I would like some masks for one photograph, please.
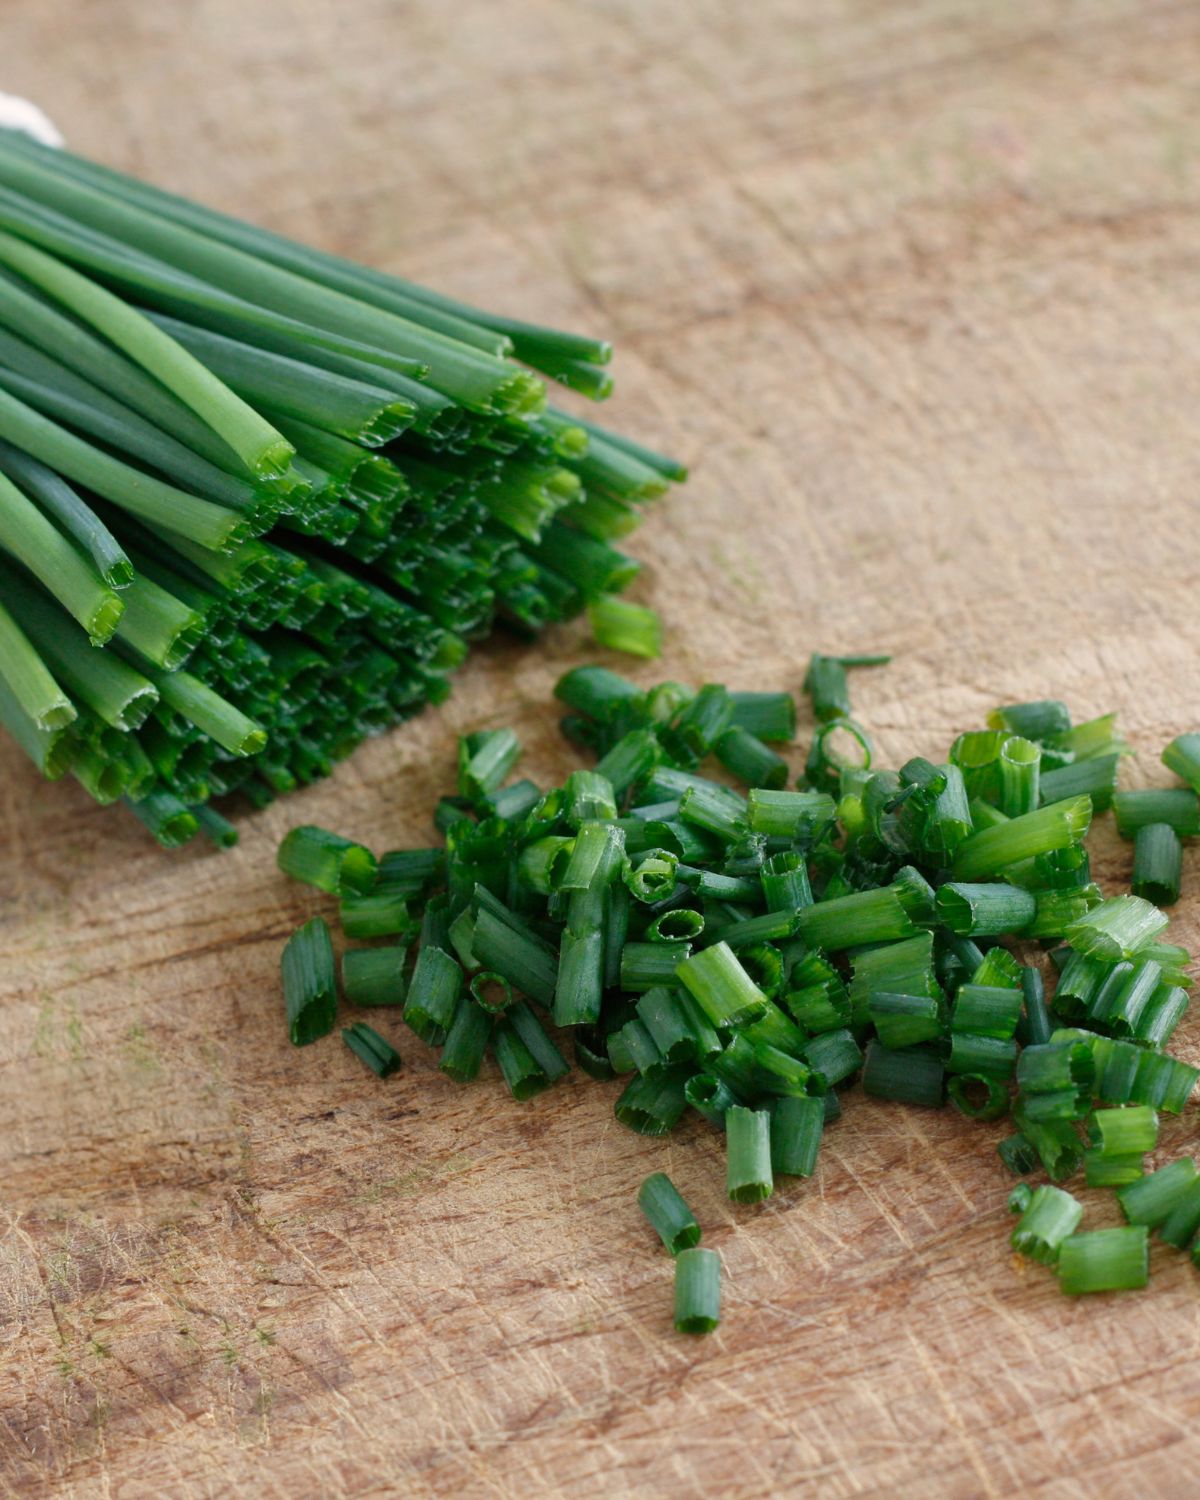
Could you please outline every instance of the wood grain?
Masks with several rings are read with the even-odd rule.
[[[612,333],[620,349],[612,420],[695,461],[695,479],[634,542],[668,626],[663,675],[795,688],[809,649],[892,648],[896,665],[855,679],[856,701],[887,759],[939,749],[997,700],[1063,694],[1081,716],[1119,706],[1137,750],[1131,781],[1161,779],[1157,749],[1197,715],[1196,413],[1200,404],[1200,141],[1194,96],[1200,22],[1195,6],[1132,0],[1037,3],[654,0],[341,0],[191,0],[7,0],[0,14],[0,84],[38,99],[81,150],[292,233],[515,313]],[[492,1081],[462,1091],[408,1038],[404,1075],[380,1087],[336,1041],[295,1052],[285,1042],[276,977],[280,938],[317,904],[273,871],[274,842],[292,820],[316,819],[388,847],[422,839],[461,728],[514,721],[530,745],[530,775],[556,777],[570,765],[547,704],[554,676],[586,648],[578,626],[532,650],[495,645],[468,666],[450,705],[362,750],[328,783],[250,820],[236,853],[158,853],[124,817],[36,779],[9,746],[0,747],[0,1257],[0,1484],[20,1497],[683,1496],[1143,1497],[1191,1493],[1200,1402],[1196,1272],[1159,1247],[1144,1296],[1068,1303],[1041,1269],[1012,1263],[993,1127],[851,1099],[814,1179],[749,1212],[723,1202],[719,1142],[698,1123],[659,1143],[618,1129],[608,1088],[582,1079],[519,1108]],[[635,1185],[656,1167],[671,1171],[726,1261],[726,1317],[717,1336],[689,1343],[669,1332],[670,1268],[637,1219]],[[1128,876],[1129,850],[1101,831],[1097,867],[1112,889]],[[1194,1142],[1192,1111],[1165,1133],[1164,1156]],[[1200,1058],[1200,1021],[1182,1028],[1182,1054]],[[1172,930],[1200,939],[1192,896]]]

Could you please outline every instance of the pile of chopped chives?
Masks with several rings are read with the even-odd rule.
[[[354,1006],[394,1006],[456,1081],[476,1079],[490,1054],[514,1098],[529,1099],[569,1072],[567,1053],[592,1078],[625,1080],[613,1107],[620,1122],[645,1135],[666,1135],[692,1109],[726,1136],[728,1198],[750,1204],[771,1196],[776,1177],[813,1175],[824,1129],[842,1113],[841,1093],[857,1079],[874,1098],[1011,1122],[997,1152],[1011,1172],[1050,1180],[1013,1190],[1014,1250],[1055,1269],[1068,1295],[1145,1285],[1150,1231],[1200,1259],[1200,1181],[1190,1157],[1146,1175],[1161,1111],[1181,1113],[1200,1072],[1164,1050],[1188,1005],[1187,951],[1165,940],[1166,914],[1140,894],[1104,897],[1091,878],[1085,840],[1094,810],[1114,804],[1122,833],[1200,834],[1200,736],[1182,736],[1163,757],[1192,783],[1187,791],[1114,792],[1124,746],[1112,714],[1076,726],[1058,701],[1008,705],[956,740],[942,764],[914,757],[896,770],[876,768],[869,734],[850,719],[846,668],[881,659],[813,657],[806,680],[815,732],[796,788],[782,750],[796,735],[793,697],[667,682],[645,691],[605,667],[578,667],[558,682],[565,735],[597,758],[550,790],[512,778],[521,748],[509,729],[466,736],[460,744],[458,786],[433,813],[446,845],[381,856],[314,826],[294,829],[279,850],[281,868],[339,897],[344,934],[377,937],[380,946],[345,951],[342,990]],[[676,1329],[707,1333],[719,1320],[719,1256],[699,1246],[701,1226],[670,1180],[657,1172],[642,1185],[638,1203],[676,1262]],[[331,1028],[329,933],[317,918],[291,940],[313,950],[305,966],[285,955],[284,989],[294,1041]],[[1128,1227],[1080,1231],[1084,1206],[1060,1185],[1083,1171],[1087,1187],[1114,1188]],[[710,757],[743,785],[704,775]]]
[[[499,622],[527,634],[588,607],[597,641],[644,655],[658,653],[654,612],[616,598],[639,569],[613,545],[638,525],[642,507],[685,476],[679,464],[549,406],[542,374],[596,400],[610,391],[605,342],[491,316],[400,280],[307,248],[7,130],[0,130],[0,720],[49,779],[72,775],[102,804],[123,800],[164,845],[178,845],[202,828],[224,847],[237,833],[208,803],[237,790],[257,806],[327,773],[365,737],[443,698],[470,642]]]

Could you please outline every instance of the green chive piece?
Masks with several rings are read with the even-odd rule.
[[[1071,728],[1070,714],[1065,704],[1058,700],[1042,700],[998,707],[989,713],[987,722],[991,729],[1005,729],[1013,734],[1022,735],[1031,740],[1041,741],[1067,733]]]
[[[1000,1142],[997,1147],[997,1151],[1007,1169],[1015,1175],[1023,1175],[1032,1172],[1038,1164],[1039,1159],[1038,1154],[1033,1145],[1023,1133],[1017,1132]]]
[[[690,1248],[681,1251],[675,1258],[674,1325],[677,1333],[700,1335],[711,1333],[720,1323],[720,1258],[715,1251],[702,1248]]]
[[[1188,1007],[1189,997],[1182,987],[1164,982],[1158,986],[1133,1029],[1133,1036],[1136,1041],[1158,1049],[1166,1045]]]
[[[958,1073],[948,1078],[947,1092],[949,1099],[962,1114],[968,1118],[988,1121],[999,1118],[1008,1112],[1010,1100],[1008,1086],[996,1078],[980,1073]]]
[[[725,1127],[725,1116],[729,1108],[740,1102],[725,1080],[707,1072],[692,1074],[685,1084],[685,1101],[712,1124],[722,1131]]]
[[[1083,1205],[1070,1194],[1054,1186],[1041,1186],[1034,1190],[1029,1206],[1024,1212],[1011,1234],[1010,1243],[1017,1252],[1042,1264],[1054,1265],[1059,1257],[1063,1243],[1075,1232],[1083,1216]]]
[[[746,802],[746,820],[751,831],[773,837],[801,838],[831,824],[835,812],[834,798],[826,792],[800,791],[777,791],[755,788],[750,790]]]
[[[409,984],[403,1015],[405,1022],[423,1041],[436,1046],[445,1040],[448,1028],[455,1017],[463,984],[463,975],[460,966],[445,951],[423,940]]]
[[[730,692],[733,708],[732,727],[742,728],[760,740],[772,742],[791,742],[796,736],[796,706],[794,696],[785,692]]]
[[[496,1024],[492,1036],[493,1051],[503,1078],[513,1098],[521,1102],[526,1101],[548,1088],[551,1081],[539,1065],[509,1020],[505,1019]]]
[[[889,942],[914,936],[916,929],[897,893],[889,886],[824,900],[799,912],[799,934],[808,943],[829,952],[868,943]]]
[[[1067,928],[1065,936],[1069,944],[1077,951],[1091,956],[1113,960],[1127,959],[1152,940],[1167,926],[1168,918],[1147,901],[1139,897],[1130,895],[1111,898],[1094,908]]]
[[[291,935],[284,948],[281,962],[284,998],[291,1042],[298,1046],[310,1043],[332,1031],[336,1015],[336,988],[333,953],[329,927],[321,917],[314,917]]]
[[[665,1067],[647,1075],[636,1075],[615,1103],[614,1112],[619,1122],[637,1133],[650,1136],[666,1135],[677,1124],[686,1106],[685,1087],[690,1070],[690,1064],[679,1067]]]
[[[469,994],[464,992],[460,996],[446,1035],[439,1065],[441,1071],[456,1082],[469,1082],[477,1077],[492,1033],[494,1018],[480,1007]]]
[[[1190,786],[1194,792],[1200,792],[1200,733],[1190,732],[1178,736],[1165,747],[1161,756],[1162,762]]]
[[[691,947],[689,942],[648,941],[644,942],[627,942],[621,951],[620,984],[623,990],[633,993],[643,992],[659,986],[670,986],[674,984],[679,967],[688,958]]]
[[[462,737],[459,746],[459,791],[465,798],[480,799],[495,791],[512,771],[521,755],[521,745],[516,733],[510,729],[500,729]]]
[[[938,1056],[919,1047],[890,1051],[876,1041],[870,1041],[866,1049],[862,1081],[863,1091],[872,1097],[926,1107],[939,1108],[944,1104],[945,1084],[945,1070]]]
[[[811,786],[820,790],[831,791],[837,788],[841,775],[847,771],[869,769],[872,763],[873,746],[870,739],[863,727],[850,718],[836,718],[818,724],[805,765],[805,778]]]
[[[846,668],[839,659],[814,653],[810,658],[809,666],[803,682],[803,689],[810,696],[814,716],[819,723],[850,717],[851,708]]]
[[[404,971],[407,949],[402,946],[381,946],[372,948],[348,949],[343,953],[341,966],[343,995],[350,1004],[366,1007],[404,1004],[406,989]]]
[[[1116,1196],[1128,1223],[1157,1228],[1166,1221],[1197,1178],[1196,1164],[1192,1157],[1184,1157],[1119,1189]]]
[[[630,788],[650,774],[661,759],[662,750],[657,738],[652,731],[645,729],[633,729],[615,742],[597,762],[594,772],[607,780],[617,798],[622,798]]]
[[[1179,898],[1182,875],[1182,844],[1176,831],[1166,823],[1144,825],[1136,831],[1133,870],[1131,884],[1132,893],[1158,907],[1173,905]]]
[[[480,907],[472,939],[473,952],[479,964],[505,977],[514,988],[547,1009],[553,1005],[557,981],[557,957],[533,933],[511,925],[497,916],[493,910]]]
[[[669,1253],[674,1256],[697,1245],[701,1238],[701,1228],[692,1211],[666,1174],[659,1172],[646,1177],[638,1193],[638,1205]]]
[[[1090,1148],[1084,1155],[1085,1182],[1088,1187],[1103,1188],[1120,1188],[1139,1179],[1144,1175],[1144,1160],[1141,1154],[1119,1155],[1108,1155]]]
[[[1182,1250],[1187,1248],[1200,1230],[1200,1178],[1192,1182],[1181,1194],[1159,1230],[1160,1237],[1164,1242]]]
[[[392,894],[386,888],[382,890],[374,889],[362,894],[352,892],[342,897],[339,915],[344,936],[356,939],[391,936],[405,932],[414,926],[406,898]]]
[[[291,877],[335,895],[365,894],[376,880],[377,868],[374,856],[363,846],[314,825],[303,825],[292,829],[280,844],[277,857],[278,868]]]
[[[553,1083],[569,1072],[569,1066],[534,1013],[526,1003],[520,1002],[513,1005],[507,1013],[507,1019],[549,1082]]]
[[[622,872],[623,881],[636,901],[649,905],[653,905],[671,895],[677,884],[676,874],[679,864],[678,857],[670,851],[651,847],[637,857],[636,862],[630,864]]]
[[[657,613],[649,607],[624,600],[612,594],[601,594],[588,603],[588,617],[594,639],[599,645],[643,658],[657,658],[661,653],[661,622]]]
[[[927,995],[907,995],[878,991],[871,994],[869,1005],[869,1016],[876,1029],[881,1044],[888,1049],[894,1051],[939,1037],[944,1029],[941,1007],[935,999]]]
[[[671,942],[692,941],[701,936],[705,927],[705,917],[701,912],[685,907],[666,910],[653,920],[646,930],[646,936],[651,941]]]
[[[720,763],[744,784],[753,788],[782,789],[786,784],[789,775],[787,763],[766,744],[747,730],[738,726],[732,726],[719,737],[715,747],[715,754]]]
[[[614,789],[606,777],[595,771],[577,770],[568,777],[565,787],[567,802],[566,820],[575,831],[587,822],[611,822],[616,819],[618,810]]]
[[[1067,1295],[1079,1295],[1097,1292],[1138,1289],[1147,1285],[1149,1277],[1148,1230],[1143,1224],[1120,1228],[1101,1229],[1071,1236],[1060,1248],[1057,1270],[1061,1290]]]
[[[1133,838],[1138,829],[1149,824],[1165,823],[1172,828],[1181,839],[1200,835],[1200,798],[1194,790],[1181,788],[1165,789],[1142,789],[1116,792],[1112,804],[1118,831],[1123,837]]]
[[[770,1147],[772,1172],[776,1175],[811,1177],[815,1169],[825,1121],[825,1106],[821,1097],[788,1096],[775,1099],[770,1108]]]
[[[968,983],[959,987],[952,1015],[951,1030],[957,1033],[971,1033],[979,1036],[1009,1040],[1014,1036],[1021,1011],[1022,996],[1021,991],[1006,987]]]
[[[560,678],[554,689],[554,695],[570,708],[593,719],[604,720],[618,707],[641,697],[641,690],[632,682],[609,669],[598,666],[584,666],[573,669]]]
[[[238,829],[213,808],[207,805],[199,805],[190,809],[201,829],[218,848],[225,849],[234,847],[239,841]]]
[[[969,836],[957,849],[953,863],[953,877],[959,881],[973,881],[995,875],[1006,866],[1078,842],[1087,832],[1091,818],[1091,803],[1087,797],[1076,797],[1040,808],[992,828],[983,829]]]
[[[1158,1116],[1153,1108],[1143,1105],[1096,1110],[1091,1117],[1088,1128],[1091,1144],[1105,1156],[1141,1155],[1155,1149],[1158,1136]]]
[[[766,1012],[767,998],[753,982],[731,948],[722,941],[677,963],[673,973],[689,992],[714,1026],[737,1028],[759,1019]],[[660,944],[655,946],[661,951],[670,945]],[[622,981],[624,985],[624,958],[622,964]]]
[[[785,850],[765,860],[759,872],[759,877],[768,910],[772,912],[798,912],[801,908],[814,904],[806,863],[802,855],[793,850]]]
[[[733,1106],[726,1112],[727,1192],[731,1201],[742,1203],[758,1202],[770,1196],[773,1190],[770,1137],[771,1115],[766,1111]]]
[[[999,808],[1009,819],[1033,811],[1039,804],[1039,788],[1042,751],[1040,744],[1019,735],[1012,735],[1004,742],[998,758],[999,780]]]
[[[1026,1183],[1018,1183],[1011,1191],[1007,1200],[1007,1207],[1011,1213],[1023,1214],[1029,1206],[1034,1192]]]
[[[661,1058],[669,1063],[693,1061],[701,1065],[721,1050],[722,1043],[718,1033],[707,1021],[692,998],[683,992],[660,986],[647,991],[637,1002],[637,1015],[653,1042]]]
[[[937,890],[936,905],[938,917],[952,931],[961,935],[985,936],[1019,932],[1033,922],[1038,904],[1032,893],[1001,883],[976,884],[948,883]]]
[[[503,976],[485,970],[481,970],[471,977],[468,987],[471,997],[481,1009],[490,1015],[501,1015],[514,1004],[513,989]]]
[[[977,1074],[1002,1080],[1011,1079],[1015,1070],[1018,1049],[1015,1040],[958,1031],[951,1033],[951,1046],[945,1069],[950,1073]]]
[[[1081,795],[1089,796],[1095,812],[1107,810],[1113,802],[1121,756],[1114,754],[1090,759],[1078,760],[1073,763],[1045,771],[1040,780],[1040,799],[1043,805],[1055,803]]]
[[[1052,1029],[1045,998],[1044,985],[1040,972],[1032,967],[1022,967],[1020,975],[1024,1011],[1023,1022],[1017,1034],[1024,1045],[1040,1045],[1049,1042]]]
[[[342,1030],[342,1038],[351,1051],[381,1078],[389,1076],[401,1067],[400,1054],[374,1029],[362,1022],[358,1022]]]
[[[1095,1079],[1095,1061],[1091,1048],[1085,1044],[1069,1041],[1027,1045],[1021,1052],[1016,1071],[1018,1084],[1026,1095],[1052,1094],[1068,1090],[1077,1093],[1090,1089]]]

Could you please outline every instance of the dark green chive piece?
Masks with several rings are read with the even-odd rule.
[[[743,729],[760,740],[774,742],[791,742],[796,736],[796,703],[791,694],[783,692],[730,692],[733,705],[732,726]]]
[[[1142,789],[1116,792],[1112,804],[1118,831],[1124,837],[1132,839],[1140,828],[1149,824],[1164,823],[1171,827],[1181,839],[1200,835],[1200,798],[1194,790],[1182,788]]]
[[[411,977],[403,1014],[404,1021],[424,1041],[432,1045],[439,1045],[443,1042],[458,1005],[463,983],[463,973],[459,964],[440,948],[423,943]]]
[[[721,941],[701,952],[679,961],[673,973],[687,989],[715,1027],[735,1027],[746,1025],[762,1016],[766,1010],[767,998],[755,984],[730,947]],[[669,945],[661,944],[654,945],[661,950]]]
[[[761,740],[742,727],[734,726],[724,731],[714,747],[719,762],[747,787],[781,789],[785,786],[789,775],[787,763]]]
[[[824,1098],[790,1096],[775,1099],[771,1106],[770,1139],[771,1166],[774,1174],[811,1177],[815,1168],[825,1121]]]
[[[336,1015],[336,988],[333,951],[329,927],[319,915],[301,926],[287,941],[281,959],[283,989],[290,1039],[295,1046],[308,1044],[332,1031]]]
[[[1139,1289],[1147,1285],[1149,1277],[1148,1231],[1145,1225],[1137,1224],[1122,1228],[1101,1229],[1071,1236],[1060,1248],[1057,1270],[1061,1290],[1067,1295],[1079,1295],[1105,1291]]]
[[[749,1203],[760,1201],[771,1195],[773,1188],[770,1136],[771,1116],[767,1111],[734,1106],[725,1113],[728,1197],[734,1202]]]
[[[701,1228],[692,1211],[666,1174],[659,1172],[646,1177],[638,1193],[638,1204],[651,1226],[659,1236],[664,1246],[673,1256],[698,1244],[701,1237]]]
[[[864,1092],[872,1097],[938,1109],[944,1104],[945,1072],[941,1059],[934,1053],[914,1047],[891,1052],[876,1041],[870,1041],[866,1049],[862,1083]]]
[[[337,896],[366,893],[375,881],[377,870],[375,858],[365,847],[316,826],[306,825],[292,829],[281,843],[277,857],[278,867],[290,876]]]
[[[1200,733],[1190,732],[1178,736],[1165,747],[1161,756],[1163,764],[1173,771],[1192,788],[1193,792],[1200,792]]]
[[[1174,829],[1167,824],[1146,824],[1137,830],[1131,884],[1132,893],[1159,907],[1173,905],[1179,898],[1182,874],[1182,843]]]
[[[1002,1117],[1009,1109],[1009,1090],[1004,1082],[981,1073],[962,1073],[951,1076],[948,1081],[947,1091],[949,1099],[960,1112],[968,1118],[988,1121]]]
[[[945,884],[936,893],[936,907],[938,918],[952,931],[960,935],[985,936],[1019,932],[1033,921],[1037,910],[1036,898],[1030,892],[1002,883],[971,884],[958,882]]]
[[[358,1022],[342,1030],[342,1038],[351,1051],[380,1077],[387,1077],[401,1067],[401,1056],[379,1033],[364,1023]]]
[[[1196,1164],[1192,1157],[1184,1157],[1117,1190],[1118,1202],[1129,1223],[1156,1228],[1166,1221],[1197,1178]]]
[[[1063,1242],[1074,1233],[1083,1215],[1083,1205],[1070,1194],[1054,1186],[1040,1186],[1033,1192],[1031,1202],[1012,1231],[1010,1243],[1017,1252],[1043,1264],[1052,1265],[1057,1261]]]
[[[460,997],[447,1033],[439,1064],[441,1071],[457,1082],[467,1082],[477,1078],[492,1032],[495,1017],[482,1009],[468,993],[462,993]]]
[[[343,953],[341,966],[343,995],[350,1004],[365,1007],[403,1005],[406,995],[404,968],[408,949],[402,946],[382,946],[372,948],[348,949]]]
[[[718,1327],[720,1315],[720,1259],[715,1251],[702,1248],[689,1248],[681,1251],[675,1259],[674,1325],[677,1332],[698,1335],[710,1333]]]
[[[471,977],[468,987],[471,996],[479,1007],[490,1015],[501,1015],[514,1003],[512,987],[504,977],[494,972],[482,970]]]
[[[686,1106],[685,1087],[690,1071],[690,1065],[656,1069],[651,1074],[635,1076],[615,1103],[614,1112],[619,1122],[640,1134],[651,1136],[665,1135],[677,1124]]]

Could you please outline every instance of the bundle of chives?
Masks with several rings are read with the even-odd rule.
[[[110,801],[115,788],[156,836],[172,845],[196,830],[209,800],[242,792],[254,807],[326,773],[362,739],[444,697],[469,641],[499,623],[527,634],[590,606],[599,639],[639,653],[658,649],[653,613],[614,598],[638,569],[611,545],[637,525],[641,509],[686,475],[677,462],[546,406],[546,387],[527,365],[595,397],[607,393],[607,343],[484,314],[397,279],[306,248],[75,157],[0,130],[0,555],[13,586],[2,580],[5,724],[47,775],[71,769],[93,795]],[[72,676],[12,645],[36,612],[41,630],[78,660],[77,640],[125,657],[161,696],[144,723],[109,723],[118,735],[93,733],[92,671]],[[240,734],[210,696],[237,707],[254,730]],[[164,816],[170,798],[198,811]]]

